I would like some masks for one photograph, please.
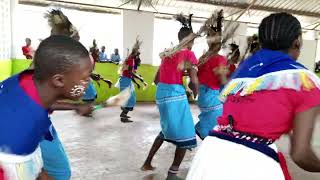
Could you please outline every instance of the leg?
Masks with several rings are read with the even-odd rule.
[[[44,170],[46,170],[49,176],[53,177],[56,180],[69,180],[71,177],[71,170],[68,158],[65,152],[61,142],[54,129],[53,132],[53,140],[51,141],[43,140],[40,142],[40,146],[42,154],[42,157],[44,165]]]
[[[174,161],[173,162],[168,172],[168,175],[167,180],[179,180],[182,179],[178,177],[177,174],[179,170],[180,165],[185,155],[186,151],[186,149],[184,149],[177,147],[175,153]]]
[[[180,165],[184,158],[186,151],[186,149],[184,149],[177,147],[175,153],[174,160],[170,168],[168,173],[171,174],[176,174],[178,173],[174,173],[177,172],[179,169]]]
[[[128,119],[131,117],[127,116],[127,115],[129,111],[127,108],[123,107],[121,107],[122,111],[121,115],[120,113],[121,122],[126,123],[127,123],[134,122]]]
[[[141,170],[145,171],[149,170],[153,170],[155,169],[151,164],[152,160],[156,153],[159,149],[163,143],[164,140],[163,139],[160,135],[158,135],[155,140],[150,150],[146,160],[145,161],[142,167],[141,166]]]

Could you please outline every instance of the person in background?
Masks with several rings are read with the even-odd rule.
[[[0,123],[0,169],[4,174],[4,180],[32,180],[37,179],[42,180],[46,180],[50,179],[44,170],[45,164],[41,154],[43,149],[40,150],[39,144],[45,139],[49,141],[54,139],[54,134],[50,133],[53,127],[49,115],[52,107],[57,100],[64,99],[75,101],[82,97],[89,82],[93,67],[93,63],[86,48],[79,42],[69,37],[60,35],[55,35],[43,40],[40,44],[35,54],[34,61],[34,70],[30,70],[24,71],[1,82],[0,89],[0,111],[2,116]],[[57,158],[53,155],[50,155],[52,159]],[[68,180],[66,178],[57,180]]]
[[[31,46],[31,39],[29,38],[27,38],[25,39],[26,45],[22,47],[22,50],[23,54],[26,58],[27,59],[33,59],[34,50],[33,49]]]
[[[94,38],[92,47],[90,47],[90,51],[91,55],[95,62],[99,62],[99,47],[98,49],[96,41]]]
[[[236,65],[238,64],[240,58],[240,54],[239,47],[237,44],[233,43],[229,44],[231,52],[229,53],[227,57],[228,59],[228,65],[227,63],[228,71],[229,71],[227,77],[230,78],[232,74],[233,74],[237,67]]]
[[[119,50],[117,48],[113,51],[115,52],[111,55],[111,59],[110,59],[112,63],[119,64],[119,63],[121,60],[119,53]]]
[[[105,52],[105,46],[103,46],[102,45],[101,50],[99,53],[99,61],[102,62],[108,62],[107,54]]]

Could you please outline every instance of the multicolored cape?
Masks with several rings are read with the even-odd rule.
[[[283,88],[297,90],[297,91],[304,90],[310,90],[314,88],[320,88],[320,80],[317,75],[316,75],[301,64],[297,62],[291,57],[287,54],[283,52],[270,50],[266,49],[262,49],[257,52],[242,63],[231,77],[231,81],[225,86],[220,95],[220,99],[224,102],[227,96],[236,94],[240,93],[241,96],[246,96],[258,91],[267,90],[275,90]]]

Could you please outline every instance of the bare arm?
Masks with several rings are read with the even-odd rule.
[[[198,94],[199,88],[199,84],[197,74],[197,69],[194,67],[193,67],[189,70],[187,71],[189,71],[189,75],[190,79],[194,86],[195,87],[193,91],[194,91],[194,94]]]
[[[320,161],[312,149],[311,144],[312,136],[316,119],[316,117],[317,113],[320,109],[319,107],[314,107],[304,112],[298,113],[295,118],[294,122],[293,133],[291,139],[291,149],[290,154],[294,162],[301,168],[307,171],[312,172],[320,172]]]
[[[57,102],[51,106],[51,109],[54,110],[76,110],[78,105],[78,104],[73,103],[61,102]]]
[[[220,79],[221,84],[224,85],[228,82],[227,81],[228,70],[226,66],[220,66],[218,67],[213,69],[213,71]]]
[[[92,114],[93,108],[92,104],[88,103],[89,104],[82,104],[76,103],[78,104],[73,103],[63,102],[57,102],[51,106],[51,109],[54,110],[75,110],[79,115],[86,116],[90,116]]]

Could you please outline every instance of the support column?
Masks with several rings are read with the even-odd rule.
[[[141,51],[141,56],[142,64],[153,64],[153,47],[154,25],[154,15],[153,13],[133,11],[129,10],[124,10],[123,13],[123,57],[126,58],[128,54],[128,48],[130,53],[135,41],[137,36],[143,41],[140,49]]]
[[[17,57],[17,53],[16,50],[19,49],[19,50],[21,49],[16,47],[20,44],[17,44],[17,42],[19,42],[16,36],[16,29],[17,20],[16,22],[17,15],[16,11],[17,11],[18,0],[10,0],[10,10],[11,18],[10,16],[11,24],[11,58],[15,58]]]
[[[308,31],[304,33],[303,33],[302,37],[303,39],[301,53],[297,61],[301,63],[310,70],[313,71],[315,66],[316,57],[317,51],[317,43],[315,31]]]
[[[11,60],[10,62],[11,54],[11,43],[12,45],[11,38],[11,4],[10,0],[0,0],[0,81],[1,81],[5,79],[11,75]]]

